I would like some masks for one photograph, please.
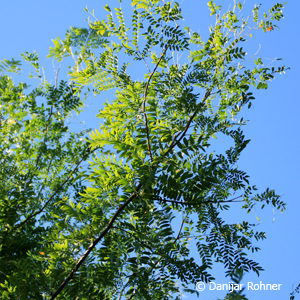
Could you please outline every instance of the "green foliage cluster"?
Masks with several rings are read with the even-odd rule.
[[[1,146],[0,157],[1,161],[0,168],[1,179],[0,226],[1,230],[0,235],[1,244],[0,251],[0,270],[1,294],[3,299],[17,299],[17,295],[38,299],[42,297],[37,295],[41,289],[50,288],[45,271],[45,264],[40,256],[51,243],[58,243],[57,234],[61,233],[53,222],[61,213],[60,206],[64,204],[69,195],[76,198],[76,194],[82,190],[81,179],[85,172],[78,166],[86,161],[90,152],[88,145],[83,139],[85,132],[77,133],[70,132],[66,124],[71,112],[79,109],[82,104],[80,98],[76,96],[74,88],[62,80],[57,87],[45,82],[30,92],[28,86],[24,83],[15,84],[9,76],[3,74],[0,78],[0,140]],[[31,61],[39,69],[36,55],[23,55],[26,59]]]
[[[243,17],[243,4],[237,3],[226,12],[212,0],[208,2],[209,10],[216,20],[206,41],[199,34],[184,26],[182,11],[178,3],[159,0],[131,0],[131,9],[105,7],[108,14],[106,19],[90,21],[89,28],[70,28],[64,40],[56,39],[49,55],[59,61],[71,56],[75,62],[69,69],[70,82],[60,81],[53,85],[45,81],[30,92],[25,83],[15,84],[7,74],[0,77],[0,129],[1,149],[0,287],[2,299],[171,299],[179,299],[184,294],[198,292],[190,286],[200,280],[207,282],[213,279],[213,267],[216,262],[224,264],[227,276],[238,282],[244,272],[255,271],[258,275],[262,268],[249,257],[249,253],[258,251],[254,242],[265,238],[264,232],[258,232],[250,222],[230,223],[222,214],[238,201],[249,214],[257,206],[269,205],[284,211],[285,205],[271,188],[261,193],[249,181],[249,176],[238,168],[238,158],[249,142],[244,135],[242,129],[246,122],[240,116],[241,109],[252,106],[254,89],[266,89],[270,81],[276,74],[284,72],[285,67],[267,67],[260,58],[249,64],[244,44],[256,29],[267,31],[275,29],[282,16],[283,4],[277,4],[259,18],[260,7],[253,8],[253,17]],[[67,125],[70,115],[82,109],[84,93],[91,91],[96,95],[111,89],[114,98],[107,102],[97,116],[102,120],[101,125],[87,136],[86,132],[72,133]],[[216,137],[222,135],[231,140],[231,147],[220,153],[212,150]],[[42,78],[37,55],[25,53],[23,58],[31,62],[38,78]],[[16,61],[3,61],[0,67],[3,72],[16,69]],[[184,63],[175,62],[175,57],[184,56]],[[191,251],[191,243],[195,245],[195,251]],[[138,70],[144,70],[142,79]]]

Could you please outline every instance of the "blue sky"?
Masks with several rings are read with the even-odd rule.
[[[300,281],[299,271],[300,267],[299,257],[300,249],[300,224],[299,219],[300,205],[298,191],[300,184],[299,169],[300,165],[299,118],[300,113],[299,94],[299,86],[300,62],[299,58],[300,38],[300,23],[299,18],[300,2],[296,0],[289,0],[284,11],[285,18],[281,23],[279,31],[273,31],[267,34],[260,34],[253,42],[253,49],[261,47],[259,55],[268,59],[283,57],[283,63],[291,68],[285,75],[277,77],[270,85],[268,90],[256,92],[256,100],[251,109],[245,115],[250,121],[245,130],[247,136],[251,141],[241,158],[239,165],[241,169],[245,169],[251,177],[253,183],[262,189],[269,187],[275,188],[287,205],[287,210],[282,214],[275,212],[270,208],[255,211],[249,218],[259,217],[260,221],[259,229],[267,231],[267,239],[260,245],[262,249],[254,258],[266,269],[259,278],[255,276],[247,276],[244,281],[271,283],[279,283],[284,284],[279,292],[256,292],[249,294],[249,299],[288,299],[291,291]],[[52,38],[63,37],[69,26],[86,26],[87,15],[82,9],[87,5],[90,9],[95,8],[96,15],[100,17],[104,15],[101,8],[108,1],[84,0],[38,0],[23,1],[17,0],[1,2],[0,18],[1,38],[0,59],[13,57],[17,59],[22,52],[36,50],[48,69],[47,74],[54,77],[53,67],[51,61],[46,62],[46,57]],[[207,32],[208,12],[204,1],[188,0],[178,0],[183,6],[185,19],[189,26],[201,32]],[[204,292],[199,299],[217,299],[217,293]],[[99,109],[99,102],[89,100],[89,110]],[[267,8],[277,1],[265,0],[262,7]],[[221,276],[221,269],[217,281],[221,283],[229,282]],[[246,4],[253,5],[259,1],[246,0]],[[195,299],[193,296],[186,299]],[[238,210],[233,211],[238,214]]]

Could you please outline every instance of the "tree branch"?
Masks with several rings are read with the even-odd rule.
[[[141,182],[137,187],[135,192],[133,192],[131,196],[120,206],[111,219],[105,228],[97,238],[93,241],[85,252],[80,258],[77,262],[75,266],[59,287],[52,295],[50,299],[51,300],[55,299],[73,277],[76,272],[91,252],[109,231],[113,226],[114,223],[119,216],[123,211],[132,201],[134,199],[138,196],[137,192],[141,189]]]
[[[150,158],[151,162],[153,159],[150,141],[150,131],[149,129],[147,116],[145,110],[146,100],[150,83],[151,80],[159,65],[167,50],[167,47],[166,47],[160,57],[155,67],[150,75],[146,84],[144,95],[143,103],[142,106],[142,110],[144,117],[146,130],[147,138],[147,145]]]

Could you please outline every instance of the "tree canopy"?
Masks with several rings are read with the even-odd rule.
[[[209,282],[214,279],[213,268],[216,262],[224,265],[226,276],[238,283],[243,273],[253,271],[258,274],[263,268],[251,258],[258,248],[255,242],[265,238],[265,233],[257,230],[256,225],[245,220],[233,224],[223,214],[236,204],[249,213],[255,208],[263,208],[268,205],[282,211],[286,206],[271,188],[259,192],[246,173],[238,167],[239,156],[249,142],[242,131],[246,123],[242,114],[255,100],[254,93],[256,89],[266,89],[274,76],[285,71],[285,66],[266,66],[262,58],[250,60],[247,55],[247,42],[258,31],[268,32],[276,29],[283,16],[283,4],[278,3],[265,12],[261,12],[261,6],[255,6],[250,15],[240,2],[234,2],[228,11],[214,1],[208,1],[209,13],[215,17],[214,25],[209,28],[208,39],[203,39],[200,33],[186,27],[179,2],[158,0],[133,0],[113,6],[106,5],[107,18],[99,21],[94,13],[86,28],[71,27],[64,38],[57,38],[49,52],[49,57],[68,63],[68,76],[60,81],[58,73],[53,83],[44,78],[37,53],[23,53],[23,60],[31,64],[37,83],[35,87],[16,81],[10,72],[19,72],[21,62],[14,60],[1,60],[0,95],[1,185],[0,211],[0,291],[3,299],[179,299],[183,294],[198,293],[194,286],[197,281]],[[71,125],[73,116],[83,110],[86,98],[93,94],[98,98],[107,90],[110,97],[96,117],[100,119],[99,129],[74,131]],[[233,292],[228,295],[229,299],[246,299],[241,293]],[[224,152],[218,145],[225,139],[228,147]]]

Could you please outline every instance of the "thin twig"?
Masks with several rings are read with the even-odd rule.
[[[58,79],[59,74],[60,70],[60,67],[58,67],[56,72],[55,81],[55,86],[57,89]]]
[[[134,297],[136,292],[134,290],[133,294],[127,299],[130,300],[134,298],[132,297]]]
[[[130,282],[130,278],[123,287],[120,293],[119,300],[121,300],[123,292],[124,292],[126,287],[127,287]]]
[[[181,225],[178,233],[176,239],[175,237],[174,244],[178,241],[178,240],[182,231],[184,223],[184,216],[183,216]]]
[[[38,193],[36,198],[39,199],[45,186],[47,181],[49,180],[45,179],[44,182],[43,182],[41,187]],[[47,174],[51,173],[50,172],[50,169],[53,161],[54,159],[54,158],[53,156],[50,160],[50,162],[47,169]]]
[[[151,151],[150,136],[150,132],[148,124],[148,121],[145,109],[146,101],[147,96],[150,83],[151,80],[159,65],[167,50],[167,47],[166,47],[160,57],[155,67],[150,75],[146,84],[143,101],[142,107],[142,111],[144,116],[146,130],[147,138],[147,145],[150,158],[151,162],[153,159],[152,153]]]
[[[16,229],[23,226],[23,225],[36,216],[44,211],[44,210],[54,197],[69,180],[72,176],[77,170],[81,163],[85,160],[86,160],[87,156],[83,156],[81,160],[77,163],[75,167],[70,173],[65,180],[52,194],[40,209],[30,215],[24,220],[20,223],[16,225],[13,229]],[[87,154],[90,155],[91,153]]]
[[[85,252],[80,258],[77,262],[75,266],[59,287],[52,295],[50,299],[51,300],[55,299],[73,277],[76,272],[91,252],[96,246],[110,230],[113,226],[114,223],[119,216],[128,205],[138,196],[138,192],[141,188],[142,184],[139,184],[136,189],[136,191],[132,193],[130,197],[120,206],[111,219],[105,228],[97,238],[93,241]]]
[[[143,60],[148,71],[150,74],[150,69],[146,60],[145,59],[144,57]]]
[[[180,228],[176,237],[177,238],[175,238],[173,243],[175,244],[178,240],[182,231],[184,223],[184,219],[183,217],[182,222]],[[130,279],[129,279],[122,289],[121,292],[119,299],[120,300],[125,289],[128,285],[130,283]],[[162,259],[162,257],[160,257],[152,267],[151,270],[152,271]],[[134,297],[136,292],[134,291],[130,298],[128,300],[133,298]]]
[[[136,236],[132,233],[123,228],[117,227],[118,226],[114,226],[111,228],[117,229],[126,233],[130,235],[142,246],[146,248],[152,252],[153,252],[153,249],[149,246],[147,245]]]
[[[179,229],[178,233],[176,237],[173,242],[174,246],[175,245],[179,238],[183,228],[184,222],[185,221],[184,218],[185,217],[183,217],[180,228]],[[162,261],[163,256],[161,254],[161,257],[159,258],[151,269],[152,270],[156,267],[158,263]]]
[[[48,137],[48,132],[50,124],[50,120],[52,116],[53,112],[53,105],[51,105],[49,114],[44,131],[45,134],[44,139],[42,143],[43,146],[46,146],[47,141]],[[42,151],[40,150],[39,152],[36,160],[35,169],[37,168],[42,155]]]
[[[200,109],[200,106],[199,106],[192,115],[189,119],[183,131],[179,132],[173,139],[167,150],[163,155],[164,156],[165,156],[170,153],[175,146],[179,143],[186,134],[193,120],[196,116],[198,113]],[[211,93],[211,89],[208,89],[203,98],[200,104],[203,104],[210,95]]]
[[[153,254],[155,254],[152,248],[146,245],[139,240],[130,232],[122,228],[117,227],[113,227],[115,228],[123,231],[129,234],[134,238],[143,246],[150,250]],[[184,223],[184,219],[183,217],[182,222],[179,231],[176,238],[175,237],[174,243],[176,243],[180,236],[181,232],[183,228]],[[121,300],[122,295],[124,291],[128,285],[131,281],[131,279],[129,279],[123,287],[120,293],[119,300]],[[155,264],[151,269],[153,269],[161,260],[161,258],[157,260]],[[134,295],[135,294],[131,295],[134,296]]]
[[[153,200],[155,200],[165,202],[171,202],[169,203],[184,205],[189,206],[193,206],[205,204],[210,204],[217,203],[215,204],[222,203],[226,203],[239,202],[243,202],[243,200],[238,201],[234,201],[242,197],[244,196],[242,195],[239,196],[232,199],[219,201],[211,201],[209,200],[197,202],[192,203],[184,201],[177,201],[163,198],[159,197]]]

